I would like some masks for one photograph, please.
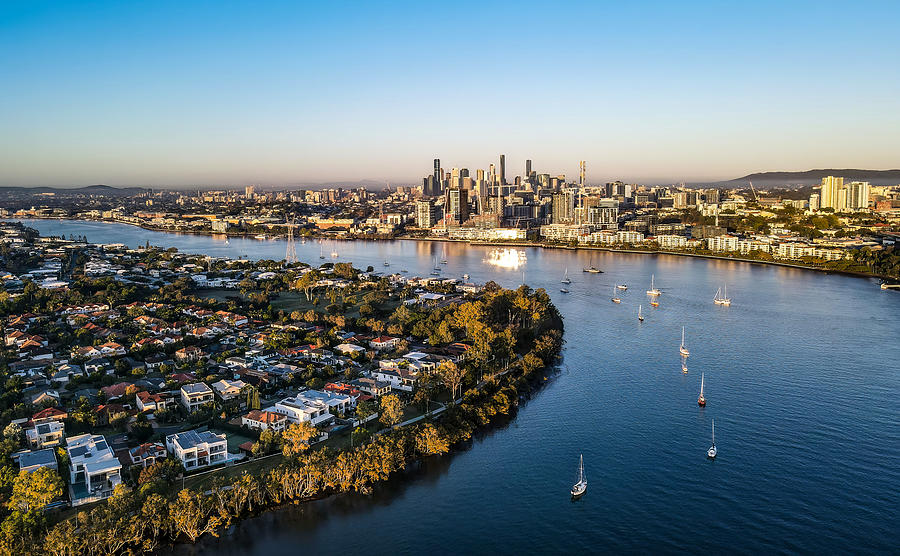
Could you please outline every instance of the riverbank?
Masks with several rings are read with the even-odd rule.
[[[232,524],[271,509],[346,492],[369,493],[374,485],[379,484],[428,458],[444,454],[467,443],[477,431],[490,427],[496,418],[513,413],[520,400],[545,382],[544,371],[557,360],[562,348],[563,323],[561,315],[543,290],[487,288],[478,299],[444,309],[440,318],[449,325],[450,340],[466,341],[475,326],[480,335],[507,339],[506,349],[494,350],[489,345],[473,340],[466,357],[456,363],[450,362],[435,372],[440,381],[419,386],[430,390],[429,401],[447,387],[452,397],[457,387],[466,386],[460,397],[421,418],[403,421],[389,409],[395,396],[386,396],[382,404],[382,423],[387,427],[373,435],[364,435],[362,444],[350,449],[309,450],[309,444],[297,444],[285,433],[284,461],[273,469],[226,478],[221,477],[202,487],[179,489],[178,482],[164,477],[116,492],[109,502],[91,509],[86,517],[80,513],[77,524],[71,519],[63,520],[42,534],[23,538],[21,554],[127,553],[136,549],[161,549],[174,543],[193,542],[206,535],[217,536]],[[466,322],[464,328],[452,323]]]
[[[489,247],[524,248],[536,248],[573,251],[599,251],[613,253],[656,255],[668,255],[774,266],[865,278],[879,279],[887,283],[894,283],[894,278],[872,272],[836,269],[808,264],[798,261],[774,261],[702,253],[654,249],[629,249],[604,246],[582,245],[577,246],[537,241],[470,241],[458,239],[402,235],[390,238],[376,237],[367,238],[318,236],[303,236],[296,239],[324,239],[340,241],[393,241],[444,242]],[[259,232],[236,233],[218,232],[207,230],[174,230],[113,219],[84,219],[41,217],[31,217],[23,220],[41,220],[122,224],[154,232],[204,236],[226,236],[230,238],[254,239]],[[267,240],[287,240],[287,235],[276,235],[267,236]]]

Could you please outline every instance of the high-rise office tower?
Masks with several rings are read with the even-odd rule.
[[[500,174],[499,177],[501,185],[506,185],[506,181],[505,168],[506,164],[505,159],[505,155],[501,153],[500,158],[500,163],[499,170]]]
[[[531,176],[532,166],[532,160],[528,159],[527,158],[525,165],[525,178],[527,179]]]
[[[255,186],[251,185],[247,186],[245,186],[245,197],[249,198],[253,196],[255,191]]]
[[[477,169],[476,172],[476,180],[481,180],[482,182],[485,178],[485,173],[484,169]]]
[[[579,187],[584,188],[585,184],[586,164],[587,163],[583,160],[579,162]]]
[[[435,158],[434,161],[434,167],[433,174],[435,183],[440,184],[442,178],[441,171],[440,159]]]

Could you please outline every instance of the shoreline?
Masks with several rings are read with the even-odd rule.
[[[416,237],[404,235],[390,238],[324,238],[320,236],[310,236],[304,239],[325,239],[341,241],[410,241],[460,243],[475,246],[536,248],[575,251],[583,250],[617,253],[653,255],[666,255],[775,266],[862,278],[878,279],[890,284],[889,278],[873,273],[845,270],[828,269],[795,262],[770,261],[697,253],[661,250],[624,249],[596,246],[574,246],[541,242],[515,241],[470,241],[458,239],[425,237]],[[128,225],[150,231],[176,234],[210,236],[223,235],[229,238],[233,237],[250,239],[259,234],[217,232],[205,230],[192,230],[188,231],[167,229],[113,219],[84,219],[34,216],[15,220],[43,220],[116,224]],[[278,235],[274,235],[266,239],[257,241],[283,240],[288,238]]]

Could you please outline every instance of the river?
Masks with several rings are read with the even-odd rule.
[[[292,555],[300,553],[442,554],[473,553],[513,554],[609,552],[624,553],[728,552],[750,554],[767,553],[895,552],[900,538],[900,293],[880,290],[875,280],[772,266],[672,256],[524,248],[507,249],[438,242],[296,242],[298,259],[317,265],[321,251],[328,261],[351,261],[357,266],[427,275],[437,263],[445,277],[470,273],[472,281],[546,288],[565,318],[566,341],[559,373],[505,425],[482,435],[466,450],[427,462],[422,468],[376,489],[372,496],[346,495],[271,512],[238,524],[221,537],[175,549],[182,555]],[[89,241],[160,245],[208,255],[282,259],[286,241],[179,235],[114,224],[39,220],[26,222],[46,235],[86,235]],[[573,503],[568,495],[582,452],[590,486],[586,495]],[[711,303],[716,289],[726,283],[733,305],[724,308]],[[678,350],[683,325],[686,329],[689,374],[683,374]],[[646,294],[652,274],[661,292],[658,309],[650,306]],[[717,460],[706,460],[712,418],[716,421]],[[707,408],[696,405],[702,371],[705,375]],[[629,284],[620,304],[610,303],[615,284]],[[566,268],[572,281],[568,295],[559,291]],[[581,272],[592,264],[606,271],[598,275]],[[647,320],[636,319],[639,303]]]

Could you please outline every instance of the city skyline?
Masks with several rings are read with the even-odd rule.
[[[388,8],[268,5],[265,12],[233,5],[210,8],[161,3],[148,8],[100,2],[86,6],[19,4],[0,7],[0,64],[7,86],[0,90],[0,186],[81,186],[95,184],[171,187],[258,184],[271,186],[370,180],[404,184],[418,184],[433,157],[452,162],[453,167],[482,168],[506,153],[506,179],[522,174],[526,158],[543,171],[577,177],[579,161],[586,160],[588,184],[617,179],[649,183],[725,181],[758,171],[797,171],[815,168],[896,168],[900,146],[892,131],[900,122],[900,100],[893,93],[900,81],[893,68],[900,46],[890,27],[899,9],[890,4],[791,6],[762,2],[725,13],[704,4],[620,6],[570,4],[552,9],[534,4],[455,4],[453,8],[404,4]]]

